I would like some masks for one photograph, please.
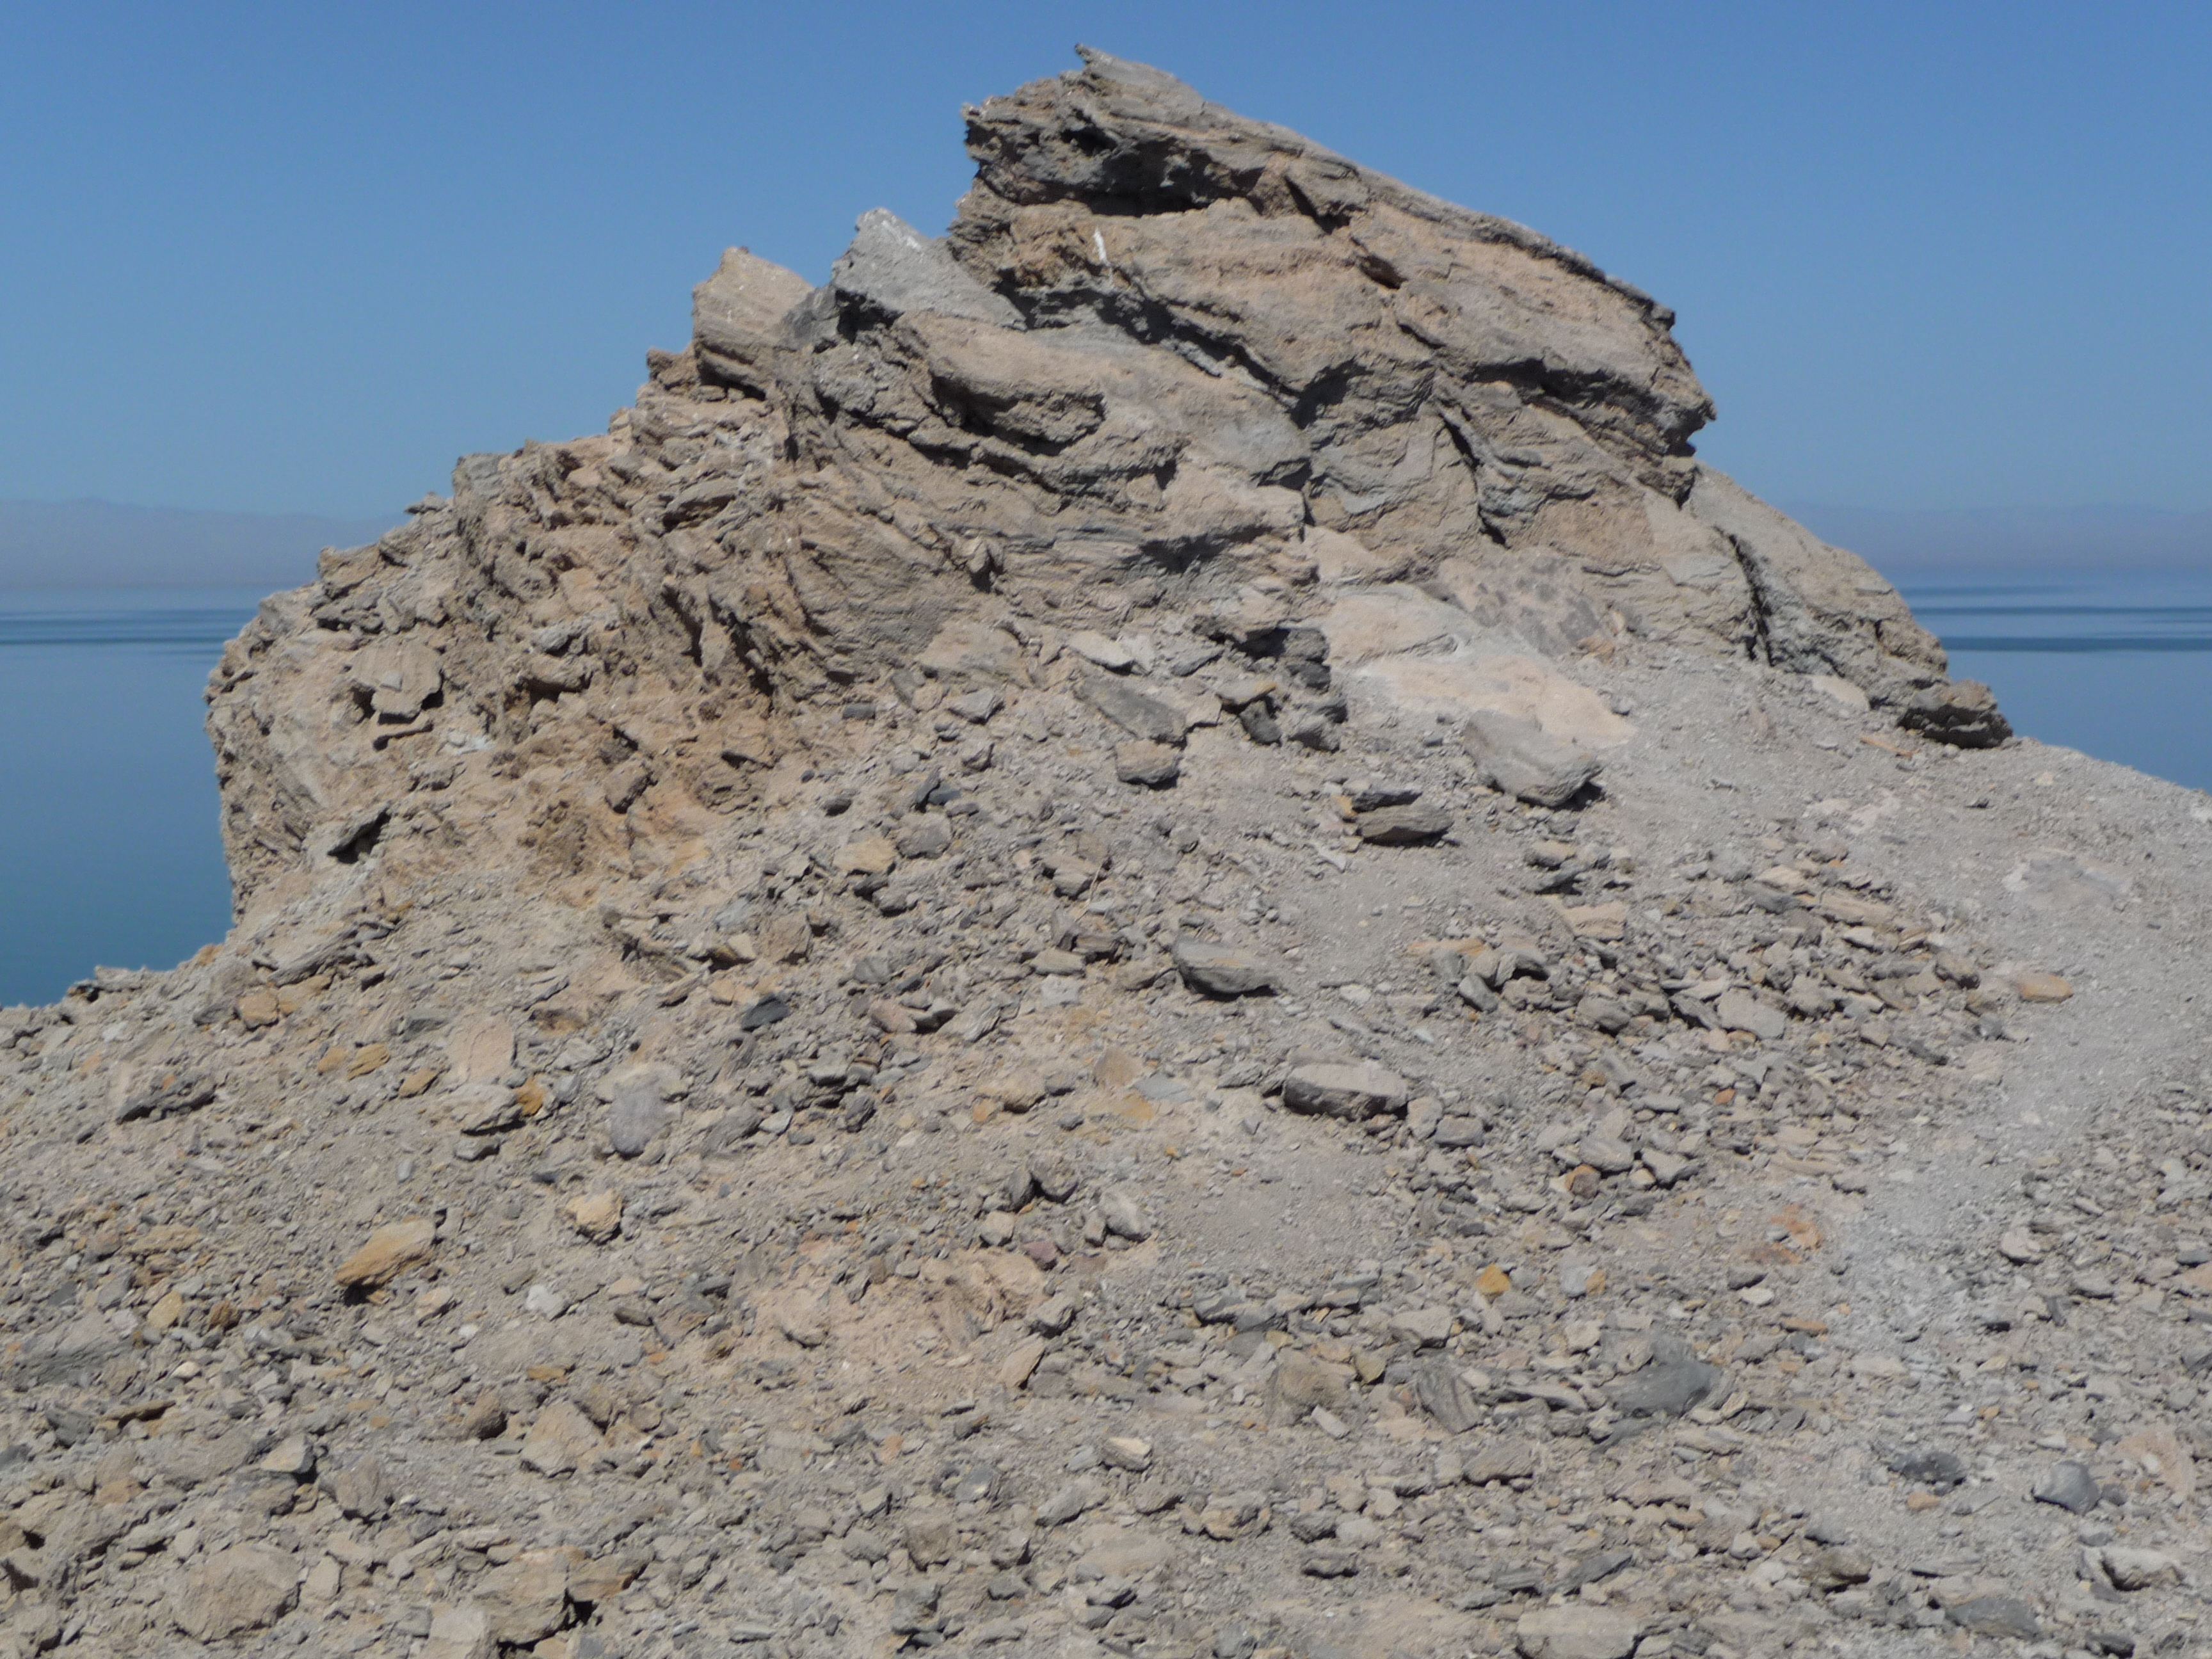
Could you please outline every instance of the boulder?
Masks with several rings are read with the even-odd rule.
[[[1479,711],[1471,715],[1463,729],[1463,743],[1482,780],[1494,788],[1533,805],[1557,809],[1568,804],[1595,779],[1602,767],[1595,756],[1550,738],[1535,722],[1500,713]]]
[[[1956,681],[1929,687],[1914,695],[1898,716],[1901,727],[1957,748],[1978,749],[1998,747],[2013,735],[2012,728],[1997,708],[1993,693],[1986,684],[1972,681]]]

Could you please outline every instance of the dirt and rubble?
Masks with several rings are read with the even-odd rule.
[[[238,926],[173,972],[99,971],[57,1006],[1,1012],[0,1638],[21,1653],[302,1652],[415,1659],[959,1652],[1201,1659],[1905,1652],[2195,1653],[2205,1607],[2197,1403],[2212,1364],[2212,1089],[2200,1008],[2212,800],[2009,732],[1877,575],[1701,466],[1686,441],[1711,410],[1655,301],[1526,230],[1429,200],[1140,67],[1095,55],[968,115],[979,181],[942,241],[872,213],[823,289],[735,252],[699,291],[696,330],[601,437],[463,460],[453,493],[262,609],[210,681]]]

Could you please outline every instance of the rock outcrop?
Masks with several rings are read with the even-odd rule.
[[[1655,301],[1530,230],[1431,198],[1278,129],[1231,114],[1159,71],[1089,52],[1084,67],[969,112],[978,178],[943,240],[872,210],[823,288],[735,249],[696,292],[691,345],[652,357],[653,380],[605,436],[464,459],[449,500],[426,500],[375,546],[327,557],[319,585],[274,600],[225,659],[210,691],[234,875],[247,909],[271,882],[356,860],[414,798],[490,774],[513,800],[465,832],[472,860],[547,884],[634,840],[680,842],[750,798],[750,777],[784,750],[793,712],[876,694],[917,672],[961,686],[1016,683],[1047,632],[1119,629],[1136,612],[1272,659],[1291,653],[1301,631],[1357,612],[1379,666],[1353,678],[1353,695],[1437,714],[1498,702],[1484,682],[1629,641],[1668,641],[1848,680],[1886,707],[1941,681],[1943,655],[1884,580],[1696,461],[1689,441],[1713,411]],[[524,775],[557,757],[561,780]]]
[[[343,1652],[380,1659],[1000,1653],[1064,1659],[1891,1651],[1914,1630],[2109,1652],[2185,1647],[2207,1538],[2197,1486],[2211,1145],[2195,996],[2212,930],[2212,812],[2180,790],[2016,738],[1873,574],[1700,465],[1688,445],[1711,410],[1653,301],[1524,228],[1436,202],[1137,66],[1099,57],[969,112],[978,180],[941,240],[872,212],[823,288],[733,250],[696,293],[695,330],[601,436],[463,459],[450,495],[263,607],[209,685],[239,918],[229,937],[170,972],[99,970],[54,1007],[0,1012],[0,1653]]]

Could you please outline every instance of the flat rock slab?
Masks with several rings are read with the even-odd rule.
[[[1291,1072],[1285,1083],[1284,1099],[1287,1108],[1304,1114],[1358,1119],[1384,1113],[1403,1112],[1411,1097],[1407,1080],[1381,1066],[1367,1063],[1318,1063],[1298,1067]]]
[[[2022,1598],[2003,1595],[1984,1595],[1946,1607],[1945,1614],[1951,1623],[1975,1634],[2031,1640],[2039,1634],[2039,1623],[2032,1607]]]
[[[1540,1608],[1522,1616],[1515,1629],[1516,1647],[1524,1659],[1626,1659],[1634,1650],[1642,1633],[1642,1623],[1628,1613],[1602,1607],[1572,1605]]]
[[[370,1290],[380,1287],[409,1269],[428,1261],[434,1253],[436,1226],[428,1218],[415,1218],[390,1224],[374,1231],[362,1247],[337,1268],[336,1277],[341,1288]]]
[[[1164,699],[1151,696],[1124,681],[1101,675],[1089,675],[1079,682],[1075,689],[1078,697],[1133,736],[1162,744],[1181,744],[1187,728],[1183,713]]]
[[[1714,1012],[1723,1030],[1748,1033],[1766,1042],[1782,1037],[1788,1027],[1788,1017],[1780,1010],[1763,1003],[1746,992],[1733,990],[1723,993],[1714,1003]]]
[[[1454,820],[1449,811],[1431,805],[1416,804],[1382,807],[1357,816],[1353,827],[1363,841],[1379,845],[1413,845],[1432,842],[1451,829]]]
[[[1271,960],[1255,952],[1189,939],[1177,939],[1171,949],[1171,958],[1187,985],[1206,994],[1220,997],[1238,997],[1273,990],[1279,983],[1279,969]]]

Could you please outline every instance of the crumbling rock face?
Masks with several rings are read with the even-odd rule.
[[[1140,605],[1190,631],[1276,655],[1285,629],[1322,622],[1347,592],[1425,592],[1463,614],[1443,643],[1395,640],[1365,690],[1444,712],[1431,659],[1552,660],[1634,638],[1680,641],[1851,680],[1883,703],[1941,680],[1942,655],[1885,581],[1694,460],[1688,441],[1713,410],[1651,299],[1523,228],[1440,203],[1275,128],[1229,113],[1161,72],[1087,52],[1085,67],[969,112],[978,179],[941,242],[874,210],[823,288],[736,249],[696,291],[692,345],[652,359],[653,380],[601,437],[464,459],[450,501],[428,500],[374,547],[327,556],[319,585],[273,600],[225,657],[210,693],[240,905],[276,880],[352,862],[459,779],[477,809],[464,830],[441,811],[429,837],[553,884],[638,844],[676,845],[746,799],[793,708],[866,695],[902,670],[973,682],[1020,680],[1049,629],[1115,625]]]
[[[2202,1029],[2186,1011],[2212,934],[2212,838],[2197,796],[2008,734],[1984,687],[1953,684],[1885,584],[1686,456],[1706,405],[1652,302],[1520,228],[1435,204],[1134,67],[1101,59],[973,114],[981,179],[945,240],[872,213],[822,289],[734,250],[696,294],[696,333],[599,437],[463,460],[452,494],[263,608],[210,687],[240,921],[173,971],[99,969],[57,1006],[0,1013],[0,1653],[348,1652],[374,1659],[1031,1655],[1890,1653],[1911,1629],[2167,1652],[2196,1626],[2212,1143]]]

